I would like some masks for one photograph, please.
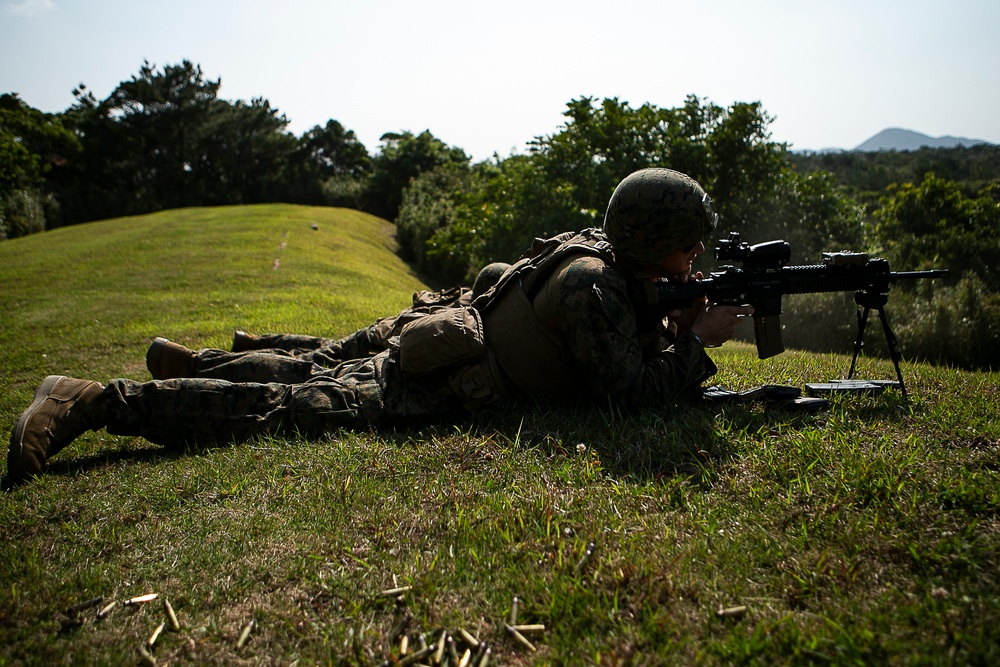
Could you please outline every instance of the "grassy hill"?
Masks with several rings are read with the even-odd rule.
[[[464,651],[460,628],[490,644],[492,664],[618,665],[717,664],[994,664],[1000,659],[1000,441],[998,376],[905,363],[910,406],[895,393],[837,398],[827,412],[800,415],[757,404],[717,407],[682,403],[637,416],[616,410],[548,409],[526,404],[457,425],[379,433],[339,432],[319,442],[281,437],[179,456],[137,439],[90,433],[54,459],[44,477],[0,495],[0,664],[136,664],[142,647],[162,664],[380,664],[399,652],[399,640],[434,643],[447,631]],[[153,336],[164,335],[193,347],[227,347],[233,328],[338,335],[403,307],[421,283],[396,256],[388,224],[353,211],[289,206],[257,206],[174,211],[72,227],[0,244],[0,422],[8,431],[45,374],[146,378],[142,355]],[[765,363],[737,343],[712,351],[722,370],[716,381],[737,390],[768,381],[797,385],[844,375],[848,358],[789,352]],[[518,622],[545,625],[529,649],[505,631],[514,595],[520,599]],[[167,626],[150,649],[146,642],[166,618],[163,598],[175,609],[180,629]],[[891,378],[891,365],[866,359],[862,376]],[[126,606],[120,601],[155,592],[155,601]],[[120,603],[102,620],[96,612],[113,600]],[[76,613],[67,611],[96,597],[103,600]]]

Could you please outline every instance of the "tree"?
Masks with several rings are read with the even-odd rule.
[[[686,173],[702,184],[715,199],[724,223],[754,235],[763,211],[769,207],[776,190],[778,177],[785,165],[786,146],[770,141],[769,126],[773,119],[766,114],[759,103],[737,103],[726,110],[691,94],[680,109],[660,109],[648,103],[634,109],[616,98],[605,99],[598,104],[586,97],[571,101],[565,114],[570,119],[555,135],[536,138],[531,145],[532,153],[543,165],[551,186],[569,187],[578,205],[601,216],[616,185],[628,174],[645,167],[667,167]]]
[[[951,283],[968,273],[975,273],[992,292],[1000,292],[1000,188],[990,186],[968,197],[956,183],[928,172],[920,184],[905,183],[889,187],[880,209],[874,213],[874,246],[897,266],[912,270],[938,267],[951,269]]]
[[[455,163],[447,163],[417,176],[403,191],[401,205],[396,220],[396,237],[399,244],[401,257],[414,264],[418,270],[425,271],[429,268],[428,259],[429,240],[441,229],[451,227],[457,223],[456,210],[463,198],[463,192],[467,191],[472,173],[468,166]],[[454,277],[458,280],[464,278],[464,272]]]
[[[553,180],[537,156],[511,156],[497,163],[484,163],[477,165],[465,191],[453,195],[454,205],[450,223],[439,227],[427,241],[427,258],[447,281],[471,280],[482,266],[494,261],[513,262],[529,247],[534,236],[548,237],[564,231],[594,226],[598,222],[596,212],[581,208],[573,196],[572,189],[563,182]]]
[[[403,190],[421,173],[428,172],[439,166],[450,163],[467,166],[470,160],[461,148],[449,146],[426,131],[416,136],[409,132],[384,134],[381,138],[382,146],[373,161],[373,171],[365,197],[365,210],[389,220],[395,220],[401,204]]]
[[[595,106],[594,98],[584,97],[569,102],[564,115],[569,119],[557,134],[545,137],[538,137],[530,144],[532,153],[538,157],[551,183],[564,183],[572,189],[572,195],[581,208],[602,215],[612,192],[621,179],[640,168],[669,164],[669,147],[668,134],[670,113],[647,104],[633,110],[627,103],[614,98],[605,99]]]
[[[243,203],[285,199],[290,178],[289,162],[298,145],[295,137],[286,132],[287,119],[262,98],[232,103],[218,98],[221,81],[206,80],[200,67],[184,60],[180,65],[169,65],[160,70],[146,62],[132,79],[120,83],[107,99],[99,101],[81,85],[74,93],[77,101],[63,116],[81,139],[83,153],[73,166],[72,179],[60,185],[65,200],[73,202],[74,222],[194,205]]]
[[[773,207],[774,196],[781,196],[776,183],[785,165],[786,146],[770,141],[769,126],[773,119],[764,112],[759,102],[735,104],[721,113],[714,114],[713,123],[706,133],[704,139],[708,152],[708,175],[703,183],[716,201],[722,224],[728,228],[739,229],[746,237],[763,239],[766,235],[767,212]]]
[[[264,99],[258,97],[248,104],[242,101],[217,103],[210,117],[207,133],[199,147],[201,165],[192,171],[199,179],[202,190],[199,194],[201,203],[226,204],[242,204],[284,200],[292,177],[290,161],[298,145],[295,137],[284,131],[289,121]]]
[[[315,126],[301,137],[299,151],[302,161],[310,166],[320,177],[347,176],[357,177],[369,174],[372,168],[372,161],[365,147],[357,138],[354,132],[346,129],[337,121],[330,119],[324,127]]]
[[[46,206],[50,209],[48,218],[54,211],[54,201],[47,191],[46,176],[61,168],[80,151],[80,145],[75,136],[63,126],[58,117],[34,109],[22,101],[17,94],[0,94],[0,238],[12,238],[44,230],[46,226]]]
[[[338,121],[330,119],[323,127],[317,125],[302,135],[292,159],[295,176],[289,185],[295,199],[305,203],[360,207],[362,191],[372,171],[372,160],[365,147],[351,130],[346,130]]]

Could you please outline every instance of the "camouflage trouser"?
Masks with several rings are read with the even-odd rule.
[[[294,334],[265,334],[257,336],[251,351],[236,353],[219,350],[204,350],[199,353],[197,377],[213,377],[235,381],[250,381],[244,371],[227,367],[240,359],[238,355],[256,352],[288,357],[304,362],[299,368],[299,373],[312,373],[311,364],[331,369],[344,361],[367,358],[388,349],[390,339],[399,335],[404,326],[416,319],[425,316],[426,312],[413,312],[405,311],[399,315],[383,318],[356,332],[340,339],[336,339]],[[261,360],[256,360],[250,365],[259,366]],[[279,379],[273,381],[293,381],[297,380]],[[286,368],[290,369],[295,365],[288,363]]]
[[[141,383],[125,379],[112,380],[105,391],[109,399],[107,431],[112,434],[141,436],[152,442],[170,447],[180,447],[191,444],[223,444],[247,440],[255,436],[284,432],[317,435],[341,428],[376,427],[444,417],[460,408],[460,401],[444,386],[404,377],[399,367],[396,350],[389,350],[371,358],[343,364],[336,369],[312,368],[303,382],[261,380],[240,383],[211,378],[186,378]],[[289,371],[278,363],[269,372],[279,375]],[[243,356],[243,369],[255,354]],[[255,355],[264,358],[283,359],[276,355]]]
[[[473,291],[466,287],[453,287],[436,292],[420,291],[413,293],[411,306],[394,316],[381,318],[372,324],[340,339],[333,339],[299,334],[267,334],[256,336],[255,342],[244,341],[245,350],[272,352],[282,351],[293,357],[327,367],[333,367],[344,361],[371,357],[389,348],[390,339],[399,335],[404,327],[411,322],[444,309],[471,304]],[[500,275],[492,275],[502,265],[498,264],[488,267],[488,276],[480,287],[485,291]],[[225,363],[229,359],[219,359],[211,365]],[[204,377],[220,377],[206,373]],[[205,365],[206,372],[210,365]]]

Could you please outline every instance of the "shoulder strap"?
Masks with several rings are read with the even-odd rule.
[[[476,299],[472,305],[482,313],[487,345],[495,357],[499,367],[514,385],[537,400],[557,398],[579,382],[577,366],[558,332],[550,331],[537,316],[532,299],[547,277],[565,260],[575,255],[599,256],[611,263],[611,247],[600,230],[592,229],[575,234],[571,233],[545,240],[537,239],[528,253],[508,270],[493,288]]]
[[[472,304],[481,311],[488,310],[492,302],[505,290],[507,285],[513,282],[519,283],[529,300],[533,298],[537,288],[562,261],[571,254],[599,256],[609,263],[613,261],[612,247],[601,229],[589,228],[577,233],[566,232],[549,239],[536,238],[533,242],[531,248],[506,272],[492,289],[481,295]]]

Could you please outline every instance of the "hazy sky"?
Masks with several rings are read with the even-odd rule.
[[[137,72],[145,59],[159,68],[187,59],[200,65],[208,79],[222,78],[221,97],[231,100],[265,97],[289,119],[295,135],[335,118],[374,152],[384,132],[428,130],[478,159],[522,151],[533,137],[558,132],[568,101],[581,97],[616,97],[636,107],[646,102],[665,108],[679,107],[690,93],[722,106],[758,100],[772,117],[772,138],[796,149],[853,148],[886,127],[901,127],[934,136],[953,135],[1000,143],[1000,8],[998,0],[717,0],[713,2],[662,0],[506,0],[492,3],[459,0],[0,0],[0,92],[17,92],[28,105],[53,113],[73,104],[71,90],[82,81],[101,99]]]

